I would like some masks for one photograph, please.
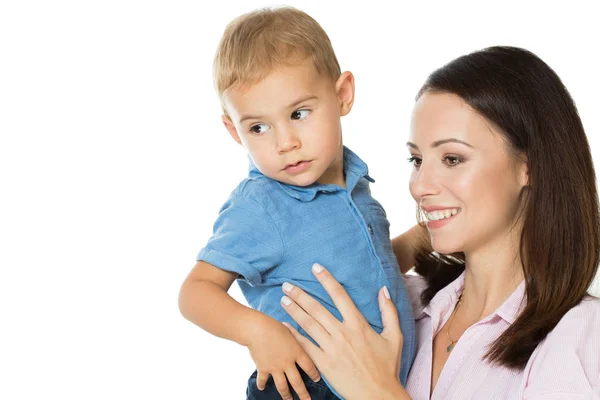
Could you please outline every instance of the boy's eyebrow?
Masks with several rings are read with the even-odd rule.
[[[317,96],[312,95],[308,95],[308,96],[300,98],[300,99],[292,103],[288,106],[288,108],[292,108],[304,102],[311,100],[317,99]]]
[[[431,148],[434,148],[446,143],[455,143],[462,144],[468,147],[473,148],[471,145],[465,142],[458,139],[451,138],[449,139],[445,139],[433,142],[431,145]],[[409,142],[406,143],[406,146],[411,147],[418,150],[419,149],[417,145],[409,141]]]
[[[249,115],[247,116],[242,116],[241,120],[240,118],[240,123],[244,122],[245,120],[252,119],[261,119],[260,116],[257,116]]]
[[[287,108],[291,108],[295,107],[300,104],[307,101],[312,100],[318,99],[318,97],[313,95],[308,95],[297,100],[288,105]],[[240,122],[241,123],[249,119],[261,119],[262,117],[263,116],[245,115],[241,117]]]

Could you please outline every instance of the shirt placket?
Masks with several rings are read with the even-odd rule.
[[[467,328],[458,341],[452,351],[443,368],[433,393],[430,400],[443,400],[448,398],[448,394],[455,379],[457,374],[461,371],[461,368],[472,353],[479,350],[481,337],[486,331],[486,326],[494,314],[489,316]]]
[[[366,221],[353,199],[348,191],[342,191],[341,194],[346,204],[351,210],[354,217],[357,221],[361,229],[363,235],[368,243],[371,254],[376,260],[380,268],[381,272],[383,272],[381,267],[382,263],[378,255],[375,247],[374,238],[373,228],[370,223]]]

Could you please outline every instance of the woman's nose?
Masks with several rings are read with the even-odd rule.
[[[419,200],[425,197],[438,194],[439,192],[439,174],[435,167],[423,161],[419,167],[420,168],[414,168],[411,177],[409,187],[411,194],[415,200]]]

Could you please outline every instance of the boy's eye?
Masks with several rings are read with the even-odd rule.
[[[255,124],[250,127],[250,131],[255,134],[262,134],[268,130],[269,130],[269,126],[266,124]]]
[[[308,116],[309,112],[309,110],[303,109],[302,109],[294,111],[291,115],[291,118],[294,120],[300,120],[304,119]]]

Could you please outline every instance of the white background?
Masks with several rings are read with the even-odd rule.
[[[211,60],[223,28],[232,18],[267,3],[251,1],[122,1],[3,1],[0,6],[0,399],[242,399],[253,364],[245,348],[210,336],[181,317],[176,304],[179,287],[208,236],[219,207],[246,172],[246,153],[231,140],[221,125],[219,103],[212,87]],[[414,208],[407,189],[408,170],[405,145],[413,97],[429,72],[461,54],[495,44],[519,45],[536,52],[558,72],[576,100],[593,151],[596,165],[600,165],[598,94],[600,90],[597,59],[599,31],[596,11],[582,2],[527,2],[523,1],[429,2],[368,1],[366,5],[343,1],[302,1],[289,2],[316,17],[331,37],[343,70],[352,70],[356,79],[356,101],[351,114],[343,119],[345,140],[370,166],[374,195],[386,207],[394,236],[414,224]],[[231,292],[241,300],[237,285]]]

